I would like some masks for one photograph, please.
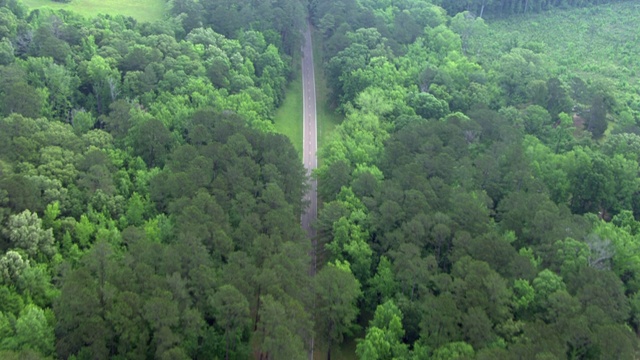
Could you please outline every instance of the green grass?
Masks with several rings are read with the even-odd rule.
[[[335,127],[342,122],[343,116],[336,112],[330,105],[328,101],[328,95],[329,91],[324,74],[323,65],[322,36],[314,30],[313,35],[314,69],[315,73],[316,93],[318,132],[318,144],[319,150],[326,143]]]
[[[287,136],[292,142],[299,154],[302,154],[303,113],[303,104],[302,81],[299,70],[295,79],[289,85],[285,95],[285,99],[280,107],[278,108],[274,117],[275,126],[277,131]]]
[[[48,0],[22,0],[22,3],[30,9],[39,9],[43,8],[62,9],[72,11],[87,17],[91,17],[100,14],[120,15],[129,16],[143,22],[150,22],[160,20],[164,17],[166,11],[165,0],[73,0],[69,3],[59,3]]]
[[[278,108],[274,117],[275,126],[277,131],[289,137],[298,152],[302,154],[302,135],[303,101],[301,72],[299,59],[296,59],[294,67],[296,70],[296,78],[288,86],[283,104]],[[324,75],[322,59],[322,37],[314,31],[313,36],[314,66],[316,90],[316,97],[318,136],[318,148],[320,149],[327,141],[331,133],[338,124],[342,122],[343,117],[330,107],[328,100],[328,89]]]

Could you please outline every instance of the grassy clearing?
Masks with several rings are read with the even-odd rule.
[[[150,22],[162,19],[166,12],[166,4],[165,0],[73,0],[69,3],[59,3],[48,0],[22,0],[22,3],[30,9],[39,9],[44,8],[59,9],[63,9],[75,12],[87,17],[91,17],[100,14],[120,15],[129,16],[143,22]]]
[[[314,69],[315,73],[316,93],[318,132],[318,146],[320,150],[329,138],[329,136],[336,126],[342,122],[343,116],[339,114],[329,105],[328,98],[329,90],[324,76],[322,44],[322,36],[314,31],[313,35]]]
[[[297,73],[295,79],[288,86],[283,104],[277,110],[274,119],[276,129],[281,133],[289,137],[300,154],[302,153],[302,137],[303,99],[301,74],[299,59],[296,59],[294,67]],[[331,133],[338,124],[342,122],[343,117],[332,109],[328,102],[328,94],[329,90],[327,86],[322,64],[322,39],[320,35],[314,32],[313,35],[314,67],[316,90],[316,98],[318,135],[318,148],[320,149],[327,141]],[[320,164],[322,159],[318,159]]]
[[[287,136],[292,142],[299,154],[302,154],[303,112],[303,104],[302,81],[299,70],[296,79],[291,82],[287,89],[284,101],[277,111],[274,117],[275,126],[277,131]]]

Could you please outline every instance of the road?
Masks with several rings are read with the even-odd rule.
[[[311,29],[311,25],[307,22],[307,27],[304,33],[304,43],[302,47],[302,70],[303,92],[303,162],[310,180],[310,185],[309,190],[305,196],[305,200],[309,205],[301,217],[301,222],[302,226],[307,232],[312,242],[312,260],[311,275],[315,275],[316,265],[316,258],[315,254],[316,244],[316,231],[312,226],[317,217],[317,181],[311,178],[311,173],[317,166],[317,131],[316,108],[316,96]]]
[[[317,245],[316,230],[312,227],[317,217],[317,180],[310,177],[313,169],[317,168],[317,140],[316,95],[313,55],[311,32],[311,25],[307,21],[307,27],[304,33],[304,42],[302,46],[302,71],[303,93],[303,162],[306,169],[309,182],[309,189],[305,197],[305,202],[309,203],[305,211],[301,216],[301,222],[303,229],[305,229],[312,243],[310,275],[314,277],[316,270],[316,249]],[[314,339],[312,336],[310,343],[309,359],[312,360],[314,356]]]

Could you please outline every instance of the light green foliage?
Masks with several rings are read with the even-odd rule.
[[[459,359],[463,359],[474,356],[474,351],[472,346],[464,342],[453,342],[446,345],[435,350],[432,356],[433,359],[438,360]]]
[[[363,223],[366,221],[367,215],[363,205],[355,196],[350,188],[343,188],[340,194],[339,204],[349,210],[349,215],[342,217],[333,223],[332,228],[332,241],[325,245],[331,255],[331,260],[347,261],[350,265],[350,270],[361,283],[366,283],[370,276],[372,250],[367,243],[368,234],[363,228]]]
[[[566,290],[566,286],[561,277],[548,269],[545,269],[540,272],[537,277],[533,280],[532,284],[535,291],[535,299],[537,306],[543,309],[548,306],[552,295],[557,292]]]
[[[535,289],[531,286],[527,280],[517,279],[513,286],[514,295],[514,299],[513,299],[516,310],[520,311],[525,310],[533,303],[535,296]]]
[[[86,215],[82,215],[80,221],[76,223],[75,228],[75,232],[76,238],[80,246],[86,248],[91,241],[91,239],[94,234],[96,230],[95,225],[91,223]]]
[[[96,99],[97,105],[97,112],[100,114],[106,113],[109,104],[116,99],[119,89],[120,74],[112,66],[108,60],[99,55],[94,55],[87,64],[87,74],[91,82]]]
[[[358,343],[356,352],[360,359],[367,359],[378,360],[389,359],[387,360],[405,358],[408,354],[407,345],[402,343],[402,339],[404,335],[404,330],[402,327],[402,313],[391,300],[390,300],[378,306],[373,319],[367,330],[366,337]]]
[[[397,290],[397,284],[395,281],[390,261],[386,257],[382,256],[377,267],[377,271],[370,281],[370,293],[365,297],[371,301],[377,300],[382,303],[391,299]]]
[[[0,272],[4,284],[15,284],[24,271],[25,269],[29,267],[29,263],[28,259],[24,259],[18,252],[12,250],[8,250],[0,259]]]
[[[300,75],[290,83],[287,88],[283,102],[274,115],[274,125],[277,131],[287,136],[300,154],[302,153],[303,140],[302,127],[302,111],[303,107],[302,90],[302,81]],[[318,102],[317,106],[321,105]]]
[[[0,347],[5,350],[33,350],[43,355],[48,356],[52,354],[54,349],[54,334],[53,327],[49,324],[44,311],[40,308],[34,305],[27,305],[21,312],[15,323],[15,334],[3,338]]]
[[[487,32],[488,28],[482,17],[476,17],[471,13],[467,11],[456,14],[451,20],[451,29],[459,34],[462,41],[462,49],[464,54],[474,55],[478,54],[482,51],[483,45],[481,40],[485,33]]]
[[[32,213],[28,210],[16,215],[12,215],[9,219],[9,221],[5,235],[9,238],[13,246],[23,250],[33,259],[42,259],[46,257],[51,256],[56,252],[54,245],[54,241],[52,229],[42,229],[42,222],[36,213]]]
[[[9,40],[7,39],[9,38],[4,38],[0,43],[0,65],[7,65],[11,64],[14,60],[15,59],[14,52],[15,51],[13,46]]]
[[[361,113],[354,110],[349,113],[342,124],[337,127],[332,135],[333,137],[330,142],[320,150],[321,156],[325,159],[322,166],[318,170],[319,178],[322,179],[326,172],[328,166],[334,162],[346,159],[351,165],[361,164],[366,165],[374,163],[376,158],[380,155],[384,141],[389,135],[382,125],[379,118],[373,114],[369,113]]]
[[[585,266],[602,266],[606,264],[607,258],[599,259],[597,253],[592,253],[588,243],[580,242],[571,238],[565,238],[567,239],[557,241],[554,245],[556,253],[555,257],[560,269],[560,274],[565,277],[578,272]],[[598,244],[592,244],[592,246],[596,246]]]
[[[36,306],[32,305],[28,305],[22,312],[16,323],[16,341],[20,348],[28,349],[32,349],[37,351],[44,355],[50,355],[53,351],[54,335],[53,328],[48,322],[44,311]]]
[[[638,282],[637,275],[640,270],[640,260],[637,249],[640,244],[628,227],[619,227],[612,223],[607,223],[602,221],[598,221],[593,228],[593,233],[588,240],[589,245],[592,253],[590,260],[594,267],[599,268],[610,266],[613,271],[620,276],[623,274],[631,275],[627,281],[626,285],[628,290],[634,292],[640,289],[640,283]]]
[[[101,1],[95,0],[86,0],[68,3],[62,2],[54,2],[47,0],[27,0],[22,2],[30,9],[63,9],[76,12],[88,17],[95,16],[98,14],[105,14],[131,16],[140,21],[158,21],[162,19],[165,14],[166,3],[162,0],[148,0],[133,2],[118,0]]]
[[[332,254],[334,259],[343,260],[343,257],[347,259],[351,265],[351,270],[361,282],[368,280],[371,263],[371,259],[372,252],[369,246],[366,242],[367,234],[361,230],[359,226],[351,223],[347,218],[343,217],[335,223],[333,231],[334,237],[333,241],[326,246]]]

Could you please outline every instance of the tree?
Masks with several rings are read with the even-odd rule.
[[[463,359],[472,358],[475,353],[472,346],[470,344],[463,342],[452,342],[441,347],[435,350],[432,357],[435,360],[448,360]]]
[[[605,97],[601,95],[595,95],[591,102],[591,106],[588,112],[585,116],[588,122],[586,127],[592,134],[595,139],[600,139],[604,134],[608,127],[608,123],[607,114],[608,112],[607,105],[605,102]]]
[[[101,117],[104,124],[104,128],[116,139],[123,139],[128,133],[132,125],[131,114],[132,105],[124,100],[117,100],[109,105],[109,115],[105,117]]]
[[[378,306],[375,313],[374,318],[367,329],[365,339],[360,339],[357,345],[356,352],[360,359],[383,360],[388,360],[404,358],[408,355],[407,345],[402,342],[404,331],[402,327],[402,314],[391,299],[383,304]]]
[[[170,147],[172,143],[171,134],[165,127],[163,123],[158,120],[153,119],[145,122],[136,129],[133,141],[134,141],[136,154],[140,156],[146,162],[149,167],[159,166],[163,165],[165,156],[169,153]]]
[[[316,308],[317,332],[321,338],[327,342],[327,359],[330,360],[331,356],[332,345],[341,343],[345,334],[350,334],[359,310],[356,305],[356,301],[361,295],[360,285],[354,276],[350,271],[347,264],[342,263],[332,264],[330,263],[319,271],[315,276],[316,292],[317,299]]]
[[[466,55],[476,55],[482,47],[477,41],[476,37],[482,37],[487,30],[487,26],[482,18],[485,5],[485,3],[493,1],[491,0],[480,0],[482,8],[478,18],[468,11],[461,12],[455,15],[451,20],[451,29],[460,35],[462,42],[462,52]]]
[[[3,283],[8,285],[15,284],[24,271],[25,269],[29,267],[29,261],[22,258],[22,256],[17,252],[12,250],[8,250],[0,259],[0,274],[2,278]]]
[[[39,91],[32,86],[24,82],[16,82],[3,89],[4,92],[0,106],[4,115],[15,113],[25,116],[25,117],[36,118],[41,115],[44,101],[43,93]]]
[[[257,332],[261,345],[261,357],[265,354],[267,359],[302,359],[306,355],[304,350],[303,341],[291,326],[291,321],[295,320],[290,318],[283,304],[274,299],[271,295],[261,297],[260,321],[258,324]]]
[[[422,116],[425,119],[433,119],[437,120],[446,115],[449,111],[449,107],[446,101],[438,99],[430,93],[420,92],[410,94],[407,101],[408,105],[412,107],[418,115]]]
[[[8,38],[4,38],[0,43],[0,64],[1,66],[5,66],[10,64],[14,61],[15,57],[14,54],[15,50]]]
[[[53,353],[54,347],[54,332],[52,327],[48,322],[44,311],[40,308],[34,305],[27,305],[21,312],[20,316],[15,324],[16,332],[13,342],[14,349],[31,349],[37,351],[42,355],[49,356]]]
[[[436,348],[440,347],[448,343],[462,339],[459,325],[462,313],[456,304],[454,297],[449,293],[444,293],[437,296],[427,296],[422,303],[422,316],[420,324],[421,334],[421,338],[423,342],[431,347]]]
[[[55,252],[52,229],[43,230],[42,226],[42,222],[36,213],[32,213],[28,210],[26,210],[17,215],[12,215],[9,219],[8,225],[5,234],[15,246],[22,249],[34,259],[41,258],[40,253],[46,256],[52,256]]]
[[[551,117],[547,111],[542,106],[536,105],[529,105],[525,110],[523,114],[524,122],[524,126],[527,133],[531,134],[544,139],[549,131],[551,125]]]
[[[96,100],[97,108],[97,112],[101,114],[105,113],[110,103],[116,99],[119,91],[120,75],[117,69],[112,68],[108,61],[100,55],[94,55],[87,64],[87,70],[88,80],[90,81]]]
[[[225,359],[229,359],[230,350],[236,345],[234,339],[239,338],[239,333],[250,323],[249,314],[249,304],[245,297],[232,285],[223,285],[218,290],[213,297],[211,301],[216,317],[217,323],[224,329],[226,342]]]
[[[549,306],[549,302],[552,295],[557,292],[566,290],[566,286],[561,277],[548,269],[543,269],[533,281],[532,285],[535,291],[535,303],[538,309],[545,309]]]

